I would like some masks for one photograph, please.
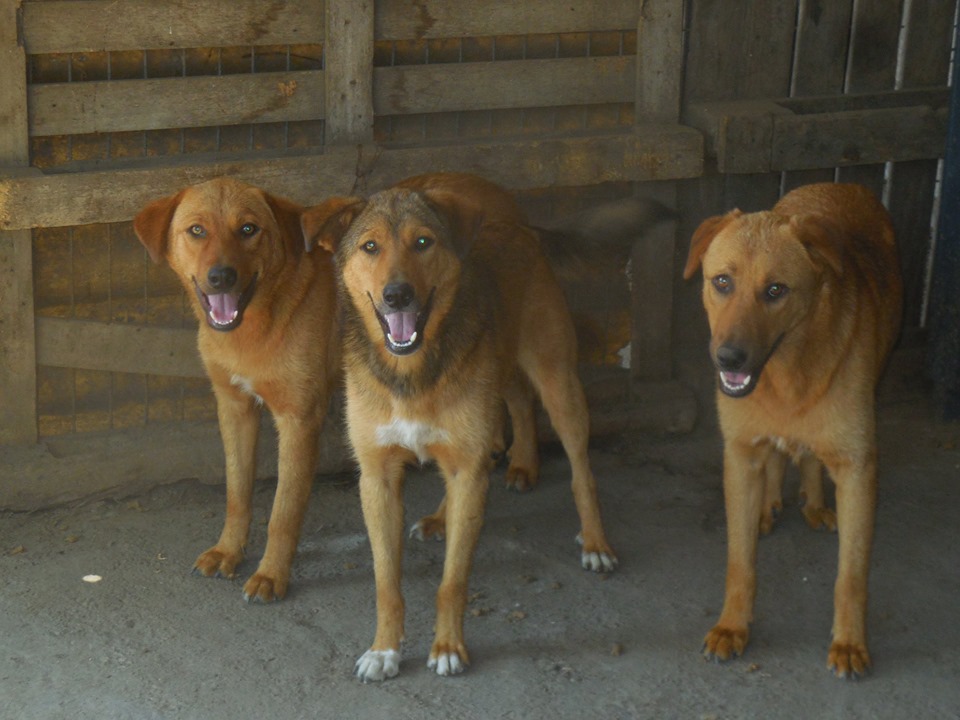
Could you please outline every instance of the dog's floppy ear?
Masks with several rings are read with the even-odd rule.
[[[704,220],[693,234],[687,259],[683,274],[683,279],[689,279],[698,269],[704,254],[713,240],[721,230],[743,214],[739,209],[735,209],[723,215],[713,216]]]
[[[308,252],[318,245],[329,252],[335,253],[340,241],[353,221],[367,205],[366,200],[354,197],[334,197],[326,200],[319,204],[306,209],[301,215],[300,220],[305,249]]]
[[[264,198],[271,210],[282,232],[284,244],[296,257],[303,251],[305,246],[301,224],[301,218],[304,212],[304,208],[297,204],[284,198],[274,196],[267,192],[263,192]]]
[[[134,230],[140,241],[145,247],[154,263],[162,263],[166,255],[169,231],[173,216],[183,195],[183,190],[174,195],[153,201],[143,208],[135,217],[133,221]]]
[[[813,214],[790,216],[790,226],[796,236],[805,247],[815,265],[821,267],[827,266],[838,276],[842,276],[843,268],[842,246],[837,240],[843,231],[827,216]]]

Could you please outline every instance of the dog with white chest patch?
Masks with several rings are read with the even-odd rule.
[[[586,569],[611,572],[618,562],[601,523],[596,484],[588,459],[588,416],[585,396],[577,374],[577,347],[572,318],[547,256],[560,236],[545,240],[527,225],[514,200],[501,188],[476,176],[441,173],[414,177],[367,199],[333,199],[304,214],[304,235],[335,254],[344,326],[344,355],[348,435],[359,463],[362,507],[373,553],[377,598],[377,631],[371,648],[357,661],[356,672],[362,681],[378,681],[398,674],[404,625],[404,602],[400,591],[403,532],[402,490],[405,464],[415,460],[435,459],[445,481],[446,497],[437,512],[415,525],[417,536],[445,535],[447,545],[443,576],[436,598],[435,636],[427,664],[440,675],[460,674],[470,662],[462,631],[470,567],[483,520],[491,456],[504,400],[514,428],[507,482],[523,489],[535,484],[538,466],[533,406],[534,393],[539,396],[571,462],[573,493],[580,520],[581,562]],[[331,217],[331,202],[343,209]]]

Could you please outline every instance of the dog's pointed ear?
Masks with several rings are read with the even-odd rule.
[[[284,198],[274,196],[266,192],[262,193],[281,230],[285,246],[292,252],[295,257],[302,253],[305,246],[301,224],[301,220],[304,210],[302,206]]]
[[[843,232],[836,223],[826,216],[815,214],[790,216],[790,226],[796,236],[805,247],[814,264],[820,268],[829,267],[838,277],[843,275],[843,257],[842,246],[838,239]]]
[[[162,263],[166,256],[170,225],[174,214],[183,195],[183,190],[174,195],[156,200],[145,206],[135,217],[133,221],[134,230],[138,238],[146,249],[154,263]]]
[[[306,209],[302,214],[300,220],[304,245],[307,252],[318,246],[334,254],[340,242],[353,221],[367,205],[366,200],[354,197],[334,197],[326,200],[319,204]]]
[[[683,274],[685,280],[691,278],[700,266],[702,258],[712,241],[724,228],[743,214],[739,209],[734,209],[723,215],[709,217],[702,222],[693,234],[687,259]]]

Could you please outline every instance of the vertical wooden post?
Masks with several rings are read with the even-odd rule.
[[[631,264],[632,286],[631,372],[634,379],[650,381],[669,380],[672,375],[673,270],[677,228],[674,223],[663,223],[634,245]],[[637,69],[635,111],[636,132],[644,133],[644,125],[675,124],[679,121],[683,64],[683,0],[639,0],[639,18],[637,32]],[[676,207],[676,185],[671,183],[658,188],[657,199],[672,207]]]
[[[0,232],[0,444],[37,442],[36,381],[32,254],[31,230]],[[19,30],[21,0],[0,0],[0,136],[0,176],[14,172],[29,165],[26,61]]]
[[[373,138],[373,116],[374,0],[326,0],[324,55],[325,110],[325,141],[326,145],[370,143]]]

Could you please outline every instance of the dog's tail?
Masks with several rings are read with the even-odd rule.
[[[676,211],[651,198],[625,198],[589,207],[546,228],[537,228],[542,241],[542,247],[554,271],[561,280],[579,281],[606,276],[613,269],[622,270],[629,258],[632,245],[650,229],[661,222],[676,219]]]

